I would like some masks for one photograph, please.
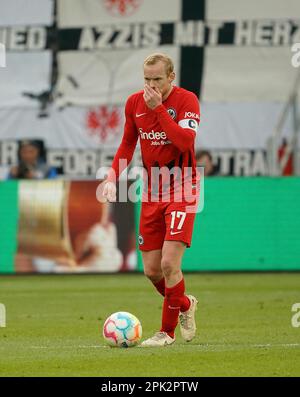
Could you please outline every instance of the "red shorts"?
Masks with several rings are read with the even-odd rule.
[[[192,235],[195,217],[195,211],[192,212],[186,209],[190,209],[193,203],[187,202],[142,202],[140,222],[139,237],[138,241],[140,250],[145,251],[160,249],[162,248],[164,241],[180,241],[184,243],[189,247],[191,246]]]

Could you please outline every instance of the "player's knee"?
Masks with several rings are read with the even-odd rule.
[[[165,277],[168,277],[174,273],[176,269],[174,267],[174,262],[170,259],[172,258],[164,257],[163,257],[161,262],[161,266],[163,273]]]
[[[163,276],[161,272],[159,272],[155,269],[150,268],[148,269],[144,269],[144,273],[147,278],[152,282],[155,283],[161,280]]]

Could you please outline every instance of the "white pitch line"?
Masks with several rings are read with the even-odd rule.
[[[206,350],[216,350],[221,349],[226,350],[226,348],[230,349],[234,349],[234,348],[238,349],[257,348],[266,348],[289,347],[300,347],[300,343],[284,343],[280,344],[215,344],[217,345],[210,344],[206,344],[176,345],[179,347],[200,347]],[[36,349],[74,349],[78,348],[85,349],[104,349],[111,348],[110,346],[102,345],[75,345],[73,346],[32,346],[29,348]],[[139,344],[137,347],[141,347]]]
[[[218,344],[214,345],[210,344],[193,344],[189,346],[194,346],[206,348],[227,348],[225,347],[232,348],[262,348],[291,347],[300,347],[300,343],[289,343],[291,344],[285,343],[281,343],[283,344]]]
[[[299,343],[295,343],[291,344],[293,343],[287,344],[288,343],[284,344],[257,344],[252,346],[257,347],[295,347],[300,346],[300,344]]]
[[[287,344],[289,343],[273,344],[269,344],[271,343],[267,344],[190,344],[189,346],[208,347],[268,347],[287,346],[300,346],[300,343],[293,343]]]
[[[32,346],[29,348],[34,349],[66,349],[83,348],[89,349],[94,348],[109,348],[109,346],[94,345],[92,346],[83,346],[79,345],[78,347],[77,345],[75,346],[40,346]]]

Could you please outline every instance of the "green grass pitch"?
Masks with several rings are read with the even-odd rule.
[[[177,339],[174,345],[162,348],[145,348],[137,347],[126,349],[107,347],[102,337],[102,325],[107,316],[113,312],[121,310],[132,312],[142,321],[144,338],[151,336],[160,326],[162,299],[142,274],[116,275],[38,276],[0,276],[0,302],[6,306],[7,318],[7,328],[0,328],[0,376],[121,376],[136,376],[140,377],[155,376],[179,377],[224,376],[300,376],[300,328],[292,327],[292,305],[300,300],[300,273],[222,273],[185,274],[187,293],[193,293],[199,300],[197,316],[198,335],[192,342],[186,343],[181,339],[179,330],[176,331]]]

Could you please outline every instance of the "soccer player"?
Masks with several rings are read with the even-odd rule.
[[[143,195],[140,224],[139,247],[142,253],[145,274],[164,298],[161,329],[152,337],[143,342],[141,346],[164,346],[172,344],[175,340],[175,331],[179,318],[181,334],[184,340],[191,341],[194,337],[196,332],[195,313],[198,302],[194,296],[185,294],[185,285],[181,265],[183,255],[185,250],[191,243],[195,212],[189,209],[197,204],[198,191],[196,163],[194,149],[194,142],[200,119],[199,101],[195,94],[172,84],[175,78],[174,66],[171,58],[164,54],[156,53],[147,57],[144,62],[144,89],[130,96],[127,101],[125,108],[126,119],[122,141],[115,156],[103,188],[103,196],[110,201],[116,201],[116,181],[121,173],[130,162],[139,137],[143,164],[148,176],[148,192]],[[161,173],[158,177],[158,191],[153,188],[155,179],[155,170],[174,170],[169,185],[162,182]],[[178,199],[177,193],[183,191],[184,180],[190,193]],[[118,160],[125,159],[125,166]],[[170,189],[166,195],[166,186]]]

